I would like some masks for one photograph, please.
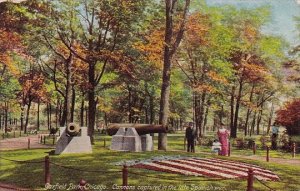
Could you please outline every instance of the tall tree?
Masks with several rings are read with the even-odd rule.
[[[177,5],[179,4],[177,0],[165,0],[165,11],[166,20],[165,24],[164,55],[163,59],[164,59],[163,69],[162,76],[162,82],[160,104],[159,123],[166,127],[168,126],[169,112],[169,105],[170,87],[171,71],[172,59],[183,37],[186,20],[190,4],[190,0],[185,0],[185,4],[181,12],[177,12],[177,9],[181,7]],[[167,134],[163,133],[160,133],[158,139],[158,150],[167,150]],[[179,23],[174,22],[176,18],[176,13],[181,15]],[[176,32],[176,26],[180,26],[179,27]]]

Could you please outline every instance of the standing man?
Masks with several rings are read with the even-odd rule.
[[[194,144],[195,138],[195,133],[194,126],[193,122],[189,122],[188,127],[187,126],[185,134],[185,138],[187,141],[187,152],[195,152],[195,142]]]

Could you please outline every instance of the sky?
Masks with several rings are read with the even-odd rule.
[[[262,28],[263,32],[267,34],[271,34],[281,36],[289,42],[293,46],[300,44],[299,35],[300,31],[297,31],[296,24],[294,20],[294,16],[300,16],[300,0],[206,0],[207,4],[210,6],[227,5],[225,4],[233,5],[238,7],[249,8],[257,7],[265,5],[270,5],[272,14],[271,22],[266,25]]]

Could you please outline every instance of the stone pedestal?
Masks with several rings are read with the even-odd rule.
[[[125,132],[125,128],[120,128],[117,133],[113,136],[112,137],[110,149],[112,150],[116,150],[120,151],[123,150],[123,145]]]
[[[120,128],[117,133],[117,134],[112,137],[112,141],[110,149],[112,150],[125,151],[139,152],[142,151],[141,140],[140,136],[138,134],[135,129],[136,128]]]
[[[142,150],[141,143],[141,139],[137,132],[136,132],[135,128],[127,128],[127,131],[125,132],[123,144],[123,150],[133,151],[134,152],[141,152]]]
[[[73,136],[67,136],[66,132],[65,127],[60,127],[60,130],[61,134],[58,140],[56,145],[55,154],[74,153],[92,153],[92,148],[90,140],[90,138],[87,134],[87,127],[81,127],[81,135],[72,137]]]
[[[141,141],[142,151],[152,151],[154,150],[153,145],[153,143],[152,136],[148,134],[144,135],[139,136],[141,137]]]

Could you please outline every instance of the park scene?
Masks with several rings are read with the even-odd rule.
[[[0,0],[0,191],[62,190],[89,190],[94,191],[129,190],[230,191],[300,191],[300,0],[94,0]]]

